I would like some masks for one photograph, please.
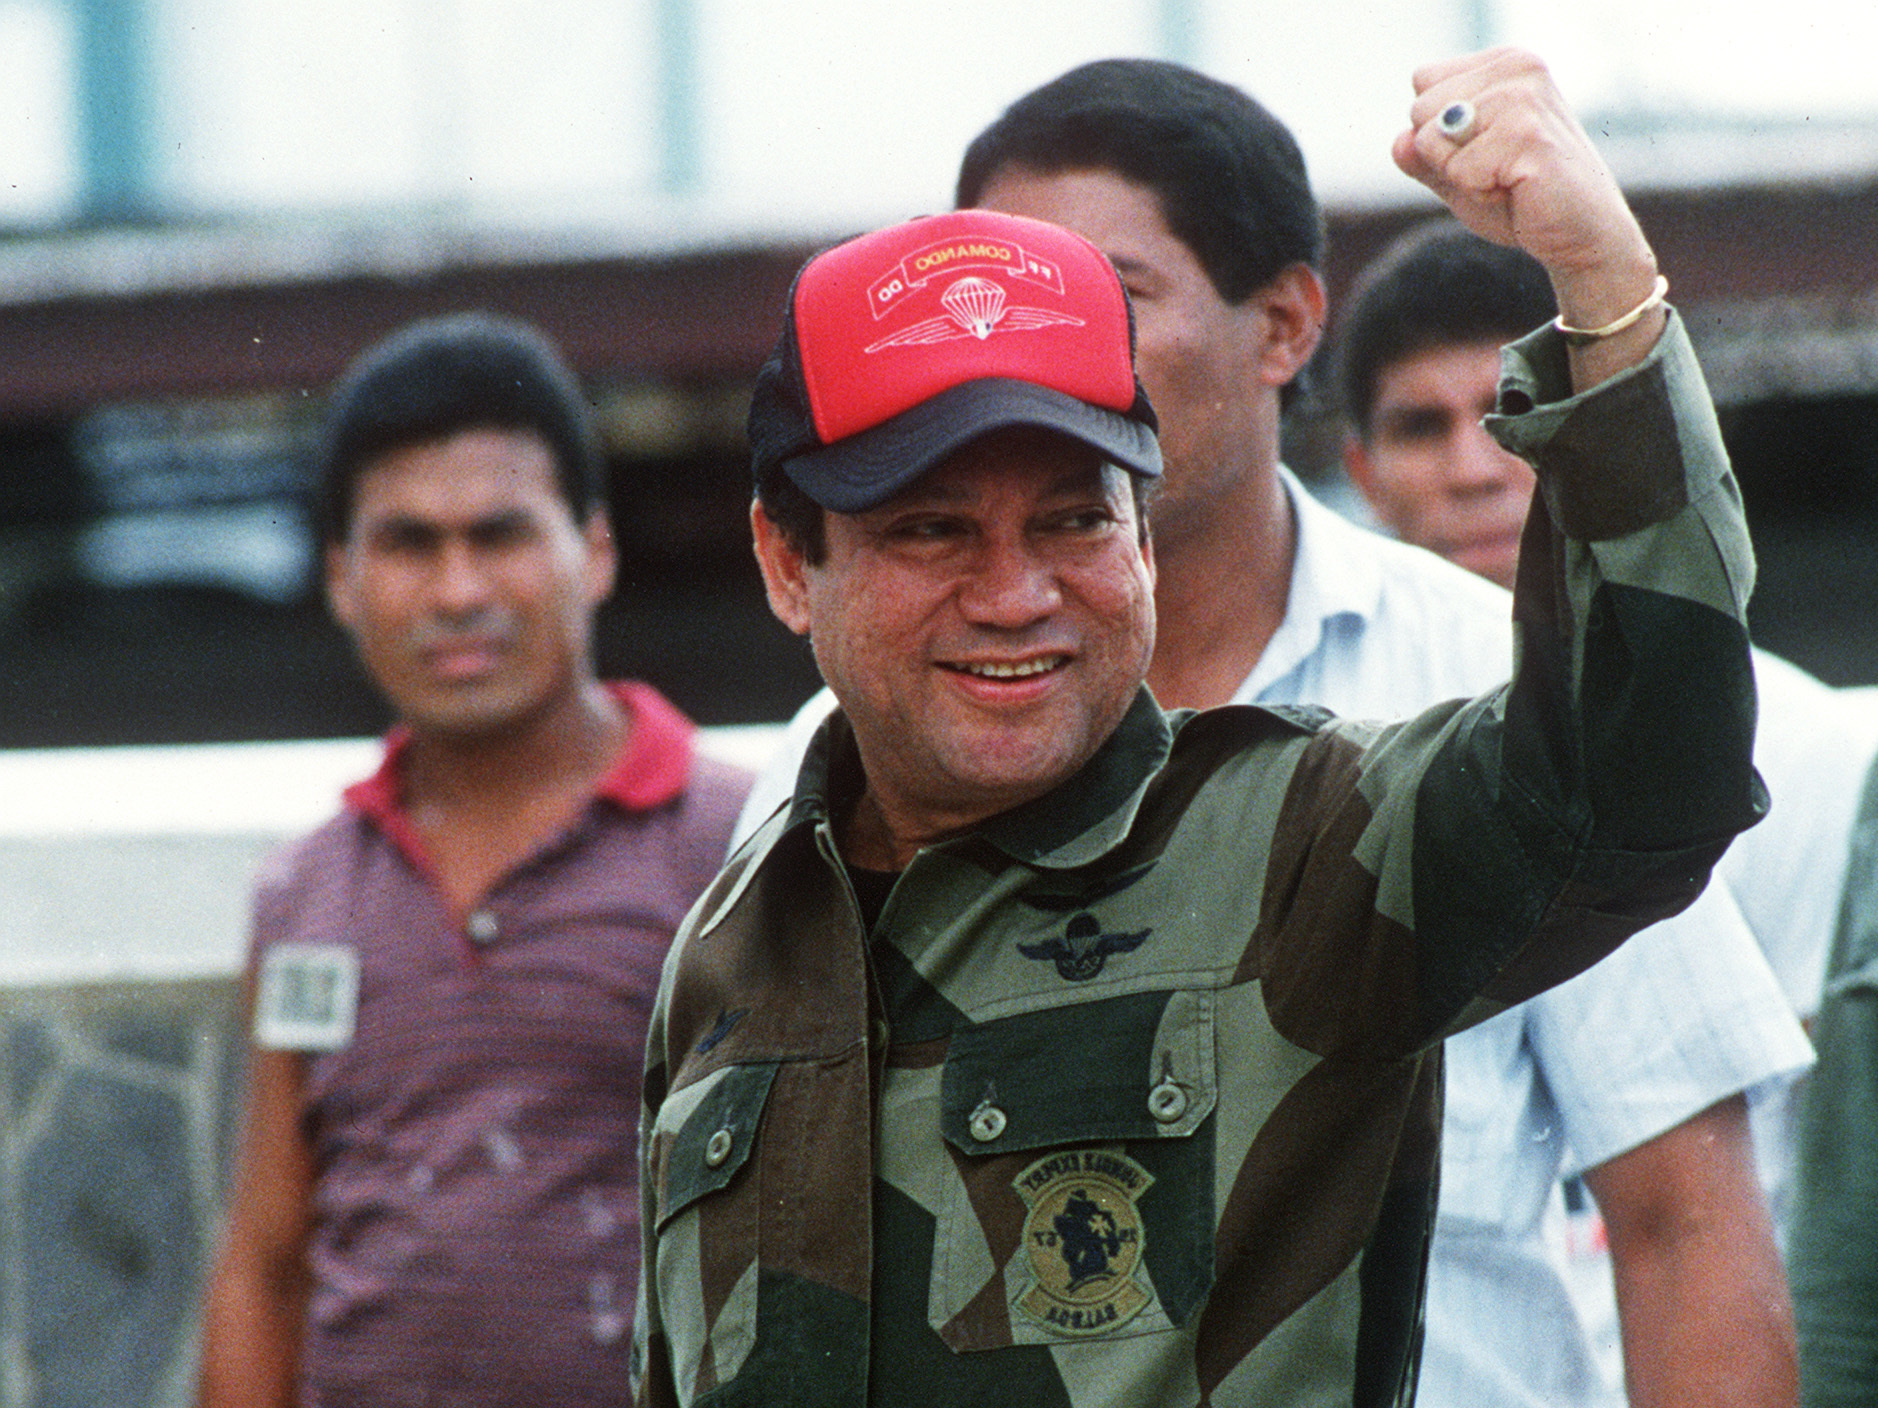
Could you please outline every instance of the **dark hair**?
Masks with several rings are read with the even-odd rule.
[[[571,370],[551,342],[537,329],[519,321],[483,313],[468,313],[423,320],[405,326],[359,356],[342,375],[330,398],[319,464],[320,521],[326,542],[341,542],[348,536],[356,481],[373,460],[389,452],[474,428],[534,430],[552,450],[558,488],[576,518],[584,522],[601,506],[603,494],[598,442],[588,405]]]
[[[756,481],[756,498],[765,513],[777,527],[785,541],[811,565],[820,565],[826,558],[825,510],[789,478],[779,465],[772,465],[759,472]]]
[[[1346,306],[1333,355],[1336,383],[1343,408],[1361,435],[1367,435],[1381,374],[1393,364],[1428,349],[1465,343],[1510,341],[1540,326],[1556,314],[1555,296],[1543,267],[1527,253],[1483,239],[1451,220],[1436,220],[1417,226],[1398,238],[1358,277]]]
[[[955,193],[958,206],[975,206],[999,169],[1015,165],[1046,174],[1104,168],[1155,192],[1168,228],[1193,253],[1224,302],[1240,304],[1293,263],[1319,264],[1324,228],[1297,143],[1286,126],[1243,91],[1178,64],[1147,59],[1113,59],[1083,65],[1020,98],[970,144],[963,160]]]

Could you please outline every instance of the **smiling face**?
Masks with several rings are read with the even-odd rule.
[[[1043,794],[1073,775],[1118,725],[1144,677],[1153,645],[1152,562],[1141,536],[1128,477],[1087,448],[1049,432],[1005,429],[973,441],[874,511],[826,515],[827,556],[811,566],[756,509],[757,546],[773,608],[786,625],[811,637],[818,665],[853,725],[868,783],[857,832],[878,818],[893,843],[875,859],[898,867],[922,844]]]
[[[1520,539],[1536,480],[1531,467],[1490,438],[1480,422],[1494,407],[1500,375],[1500,345],[1491,341],[1437,346],[1390,363],[1379,372],[1367,436],[1346,446],[1346,467],[1381,519],[1400,539],[1421,546],[1511,589]]]
[[[981,207],[1051,221],[1081,234],[1110,257],[1128,292],[1136,315],[1136,369],[1158,416],[1165,473],[1151,513],[1162,551],[1171,553],[1190,532],[1202,532],[1217,520],[1221,505],[1276,451],[1280,388],[1294,377],[1314,346],[1322,323],[1321,289],[1300,265],[1239,304],[1226,303],[1192,250],[1170,230],[1156,192],[1107,168],[1044,172],[1007,164],[992,175],[977,201]]]
[[[589,635],[592,612],[611,587],[615,561],[603,514],[581,526],[556,484],[552,453],[534,431],[474,429],[389,451],[368,464],[357,479],[347,537],[327,551],[327,585],[334,612],[351,636],[362,662],[402,720],[416,732],[462,737],[504,733],[573,703],[592,676]]]

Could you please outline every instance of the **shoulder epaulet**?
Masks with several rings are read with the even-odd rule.
[[[1260,706],[1270,713],[1304,731],[1317,732],[1336,717],[1333,711],[1320,705],[1294,704],[1272,704]]]
[[[1233,703],[1201,711],[1183,710],[1170,714],[1178,749],[1215,747],[1238,748],[1261,739],[1271,739],[1290,734],[1315,734],[1337,717],[1333,711],[1314,705],[1273,705]]]

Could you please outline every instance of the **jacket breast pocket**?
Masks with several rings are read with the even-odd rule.
[[[657,1293],[674,1373],[685,1402],[734,1376],[756,1343],[760,1187],[749,1159],[777,1068],[774,1063],[727,1066],[673,1092],[660,1107],[649,1135],[649,1172],[655,1225],[647,1233],[657,1238]]]
[[[954,1033],[942,1076],[940,1122],[950,1166],[940,1186],[928,1320],[955,1351],[1162,1332],[1186,1323],[1203,1303],[1214,1276],[1214,1110],[1217,1092],[1212,993],[1163,990],[998,1018]]]

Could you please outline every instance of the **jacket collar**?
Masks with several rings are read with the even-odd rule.
[[[1149,782],[1169,757],[1174,730],[1169,718],[1143,686],[1115,730],[1082,768],[1050,793],[988,819],[951,845],[970,839],[986,841],[1019,862],[1049,868],[1068,868],[1091,863],[1121,841],[1129,832]],[[784,829],[806,824],[828,825],[857,798],[864,780],[850,725],[838,709],[819,727],[806,752]]]

